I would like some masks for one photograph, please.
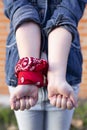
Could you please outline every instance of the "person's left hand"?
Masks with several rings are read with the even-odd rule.
[[[72,89],[71,85],[68,84],[66,80],[61,77],[58,77],[57,74],[56,74],[52,72],[48,73],[48,88],[47,86],[48,90],[48,97],[50,101],[50,103],[54,106],[55,106],[59,108],[67,109],[71,109],[77,106],[77,99],[74,92],[73,87]]]
[[[65,97],[62,95],[58,94],[58,95],[53,96],[49,98],[50,102],[53,106],[55,106],[59,108],[66,109],[72,109],[74,106],[71,100],[70,99],[70,98]]]

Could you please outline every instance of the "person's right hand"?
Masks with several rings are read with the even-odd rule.
[[[15,89],[15,91],[11,94],[10,99],[10,103],[11,109],[17,110],[21,109],[20,110],[28,109],[36,104],[38,99],[38,87],[37,87],[34,85],[18,85]]]

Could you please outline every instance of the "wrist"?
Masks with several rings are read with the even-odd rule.
[[[18,79],[18,85],[28,85],[26,84],[30,85],[28,84],[36,85],[38,87],[42,87],[47,85],[47,75],[48,65],[47,61],[46,61],[43,59],[39,59],[32,57],[27,58],[29,57],[27,57],[23,57],[25,58],[20,59],[16,65],[15,68],[15,72],[16,76]]]
[[[62,69],[60,69],[56,68],[58,69],[49,69],[48,72],[48,77],[56,78],[60,80],[66,80],[66,71]]]
[[[59,85],[62,83],[66,82],[66,76],[64,74],[60,74],[56,72],[52,72],[48,71],[48,76],[47,74],[48,80],[48,84],[53,84],[51,85],[58,84],[56,85],[60,84]]]

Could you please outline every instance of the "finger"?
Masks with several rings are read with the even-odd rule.
[[[71,100],[69,98],[67,101],[67,109],[69,109],[69,110],[74,108],[74,106]]]
[[[48,100],[50,100],[50,104],[54,106],[56,106],[56,99],[57,101],[56,95],[52,97]]]
[[[20,101],[20,110],[24,111],[22,110],[26,109],[26,103],[25,98],[21,98]]]
[[[56,92],[55,89],[54,90],[51,86],[50,88],[51,85],[49,83],[47,88],[48,90],[48,98],[49,100],[57,94],[57,90]]]
[[[20,100],[18,100],[15,102],[15,106],[14,110],[16,110],[20,109]]]
[[[12,110],[14,110],[16,106],[16,103],[12,103],[11,105],[10,103],[11,109]]]
[[[77,98],[74,93],[74,92],[73,90],[70,94],[70,99],[72,102],[75,108],[76,106],[77,108],[78,103],[77,105]]]
[[[56,106],[56,107],[61,108],[61,103],[62,97],[59,93],[59,95],[57,95]]]
[[[67,98],[63,96],[62,95],[61,103],[61,107],[62,109],[66,109],[67,107]]]
[[[15,95],[11,95],[10,98],[10,104],[12,111],[16,106],[16,100],[17,100]]]
[[[29,103],[30,107],[34,106],[36,104],[37,100],[38,99],[30,97],[28,101],[29,101]]]
[[[29,109],[30,108],[29,99],[31,97],[26,97],[25,102],[26,100],[26,109]]]

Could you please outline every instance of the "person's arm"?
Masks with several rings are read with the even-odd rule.
[[[12,23],[14,30],[16,34],[16,39],[19,53],[20,57],[20,58],[26,56],[31,56],[38,57],[39,59],[40,47],[40,21],[39,16],[37,11],[28,0],[16,0],[12,1],[14,0],[7,1],[9,0],[4,0],[4,5],[5,15],[9,18],[11,23]]]
[[[39,58],[40,46],[40,22],[39,15],[37,11],[31,3],[27,0],[13,0],[15,1],[11,0],[10,1],[6,0],[3,0],[4,5],[4,9],[5,15],[9,18],[14,30],[16,34],[16,39],[18,47],[18,51],[19,51],[20,58],[24,56],[34,56]]]
[[[76,98],[73,90],[71,86],[67,83],[66,78],[66,76],[67,62],[70,49],[72,40],[74,40],[77,29],[78,22],[80,19],[83,13],[84,8],[84,4],[82,1],[82,4],[77,1],[70,1],[62,0],[61,4],[58,7],[54,12],[52,19],[48,21],[46,30],[49,35],[48,38],[48,60],[49,64],[48,79],[48,96],[52,105],[59,107],[66,108],[70,109],[76,106],[77,104]],[[78,12],[79,10],[79,15],[75,12]],[[51,21],[52,21],[53,25],[52,27]],[[79,5],[80,4],[82,5]],[[75,10],[77,11],[74,11]]]
[[[18,0],[13,2],[12,0],[10,1],[6,1],[8,0],[4,1],[5,5],[5,13],[6,15],[10,20],[13,26],[15,32],[17,44],[18,48],[19,58],[28,57],[34,57],[39,58],[40,52],[40,44],[41,40],[40,29],[39,16],[37,12],[30,2],[27,1],[29,0]],[[21,110],[28,109],[36,103],[38,98],[38,88],[34,85],[21,85],[17,86],[14,92],[11,96],[10,98],[11,108],[16,110],[21,109]]]
[[[63,28],[60,27],[54,30],[49,34],[48,43],[48,61],[49,65],[48,78],[48,94],[51,104],[56,105],[56,107],[68,108],[68,109],[73,107],[71,103],[72,102],[75,107],[76,105],[76,101],[72,87],[66,82],[66,74],[67,62],[70,49],[72,38],[72,37],[71,33],[66,30]],[[59,102],[55,102],[56,99],[51,98],[55,96],[55,95],[58,96],[58,100],[60,100],[61,100],[61,105]],[[66,102],[69,103],[65,105],[65,101],[63,101],[67,99],[65,98],[68,98],[72,101],[70,102]],[[60,99],[59,96],[60,95],[62,95],[62,98]]]
[[[28,57],[32,57],[39,58],[40,54],[40,43],[41,41],[40,28],[36,23],[32,22],[28,22],[21,25],[21,26],[17,28],[16,33],[16,38],[18,49],[20,59],[21,58]],[[23,110],[27,108],[28,109],[32,106],[36,104],[38,97],[38,90],[37,86],[33,85],[20,85],[18,86],[17,86],[15,91],[13,95],[12,93],[11,100],[11,108],[14,109],[18,110],[19,109]],[[14,99],[15,101],[16,99],[15,103],[16,102],[14,105]],[[19,103],[18,100],[18,99],[20,99]],[[23,98],[26,97],[26,99]],[[15,105],[18,104],[20,105]]]
[[[57,28],[54,30],[49,34],[48,43],[48,57],[49,67],[49,71],[53,71],[56,75],[57,73],[58,79],[63,80],[67,79],[66,78],[66,74],[67,62],[70,49],[72,38],[72,37],[71,33],[64,29],[65,28],[60,27],[58,28]]]
[[[41,40],[40,27],[36,24],[32,22],[28,22],[26,23],[25,23],[19,27],[16,31],[16,37],[18,49],[19,54],[20,58],[27,57],[34,57],[39,58],[40,56],[40,46]]]

